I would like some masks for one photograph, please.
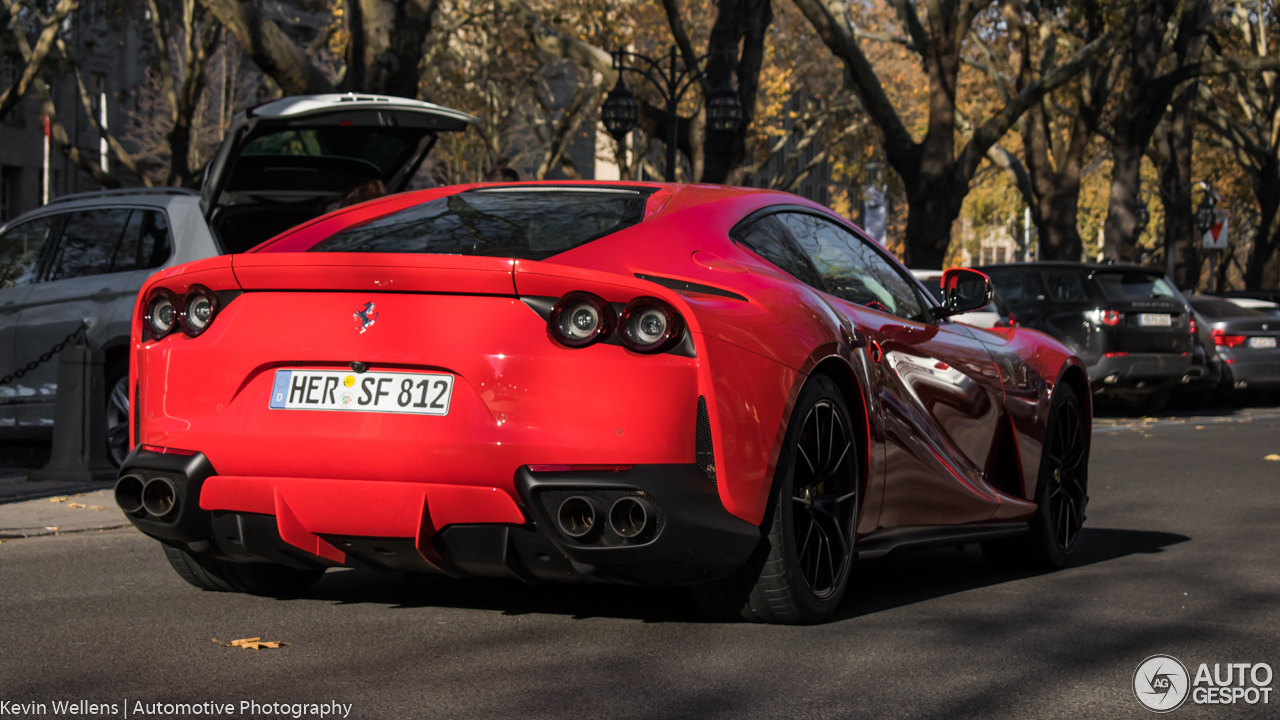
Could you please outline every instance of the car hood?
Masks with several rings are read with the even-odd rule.
[[[327,94],[288,97],[246,110],[235,117],[215,158],[208,164],[201,188],[204,214],[225,252],[241,252],[291,227],[344,204],[404,190],[442,132],[458,132],[479,121],[471,115],[423,101],[378,95]]]

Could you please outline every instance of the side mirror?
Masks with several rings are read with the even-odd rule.
[[[990,280],[984,273],[966,268],[953,268],[945,271],[942,278],[943,302],[942,307],[935,310],[935,317],[943,318],[980,309],[992,302],[994,292]]]

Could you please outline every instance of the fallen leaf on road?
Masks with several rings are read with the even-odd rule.
[[[1280,454],[1270,454],[1266,456],[1265,455],[1264,460],[1273,461],[1280,461]]]
[[[73,508],[77,508],[82,509],[87,506],[81,503],[76,503],[68,503],[66,507]]]
[[[100,510],[104,510],[107,509],[103,506],[92,505],[88,507],[90,508],[88,509]]]
[[[60,503],[69,501],[71,499],[67,496],[58,496],[46,499],[52,503]]]
[[[222,643],[215,638],[211,641],[225,647],[239,647],[245,649],[252,649],[257,650],[261,648],[275,649],[289,645],[289,643],[278,641],[262,641],[260,637],[233,640],[231,643]]]

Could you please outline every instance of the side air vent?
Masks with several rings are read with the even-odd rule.
[[[704,396],[700,396],[698,402],[696,426],[696,463],[714,485],[716,482],[716,471],[712,439],[706,402]]]

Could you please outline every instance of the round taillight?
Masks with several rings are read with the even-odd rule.
[[[584,292],[573,292],[564,296],[556,303],[549,317],[549,330],[555,340],[568,347],[575,348],[582,348],[605,339],[613,332],[617,322],[617,316],[611,304],[596,295]]]
[[[672,307],[665,302],[656,298],[640,297],[631,301],[623,311],[620,320],[621,340],[627,348],[640,353],[658,353],[668,350],[677,344],[683,337],[684,325],[682,318]]]
[[[1113,310],[1105,310],[1101,315],[1102,323],[1108,326],[1115,326],[1120,323],[1122,316],[1120,312]]]
[[[178,316],[177,298],[169,291],[162,289],[157,289],[152,292],[146,307],[145,323],[150,335],[154,339],[161,339],[174,331],[178,323]]]
[[[200,335],[208,328],[218,311],[218,303],[217,296],[209,289],[195,284],[189,290],[184,299],[181,317],[184,332],[193,337]]]

